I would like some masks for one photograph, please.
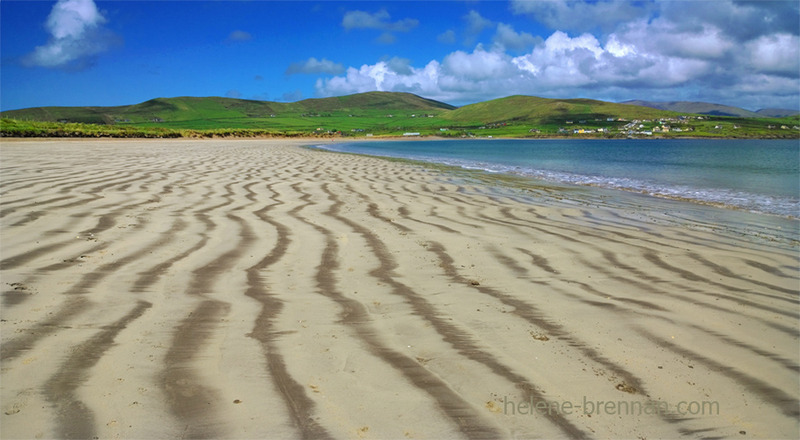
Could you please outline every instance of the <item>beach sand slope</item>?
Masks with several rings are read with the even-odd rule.
[[[632,206],[591,203],[584,190],[534,187],[499,188],[472,177],[407,163],[304,149],[289,140],[55,141],[4,141],[0,149],[0,279],[2,286],[0,438],[797,438],[799,433],[798,264],[796,244],[741,237],[711,225],[658,221]]]

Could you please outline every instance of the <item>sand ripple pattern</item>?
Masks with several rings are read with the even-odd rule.
[[[796,438],[800,432],[799,283],[797,246],[742,238],[703,225],[655,221],[634,206],[585,197],[587,188],[571,193],[547,187],[495,187],[478,178],[384,160],[301,149],[296,141],[14,141],[0,145],[1,400],[0,438],[676,438]]]

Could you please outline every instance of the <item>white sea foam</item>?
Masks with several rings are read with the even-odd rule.
[[[796,197],[776,195],[758,194],[748,191],[726,188],[703,187],[679,184],[656,179],[650,180],[641,178],[609,176],[599,174],[567,172],[513,164],[518,161],[497,153],[497,161],[491,161],[457,157],[459,153],[451,150],[446,155],[431,151],[415,152],[404,151],[400,148],[388,148],[374,149],[361,143],[351,144],[320,145],[317,147],[333,151],[352,152],[417,160],[455,166],[471,170],[480,170],[491,173],[504,173],[556,183],[598,187],[610,189],[636,192],[658,197],[686,200],[706,204],[719,205],[749,211],[791,217],[800,218],[800,199]]]

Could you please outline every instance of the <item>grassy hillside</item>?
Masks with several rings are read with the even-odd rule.
[[[463,122],[480,122],[487,124],[502,122],[527,122],[542,125],[562,125],[569,121],[577,122],[583,120],[606,119],[610,118],[641,119],[676,116],[676,113],[647,108],[626,105],[587,99],[552,99],[529,96],[516,95],[464,106],[442,116],[446,119]]]
[[[430,111],[451,110],[457,108],[448,104],[424,98],[408,93],[380,92],[369,92],[338,97],[315,99],[310,99],[299,101],[294,104],[307,111],[333,111],[350,110],[354,111],[363,110],[405,110]]]
[[[227,127],[239,125],[252,125],[239,119],[297,116],[313,117],[325,113],[350,114],[364,111],[429,112],[437,113],[455,108],[447,104],[404,93],[371,92],[361,94],[329,98],[309,99],[292,103],[283,103],[215,97],[191,97],[157,98],[136,105],[109,107],[43,107],[8,111],[0,113],[1,117],[23,120],[75,122],[103,124],[145,124],[155,122],[168,124],[191,122],[204,126],[213,125],[217,123]]]
[[[460,108],[407,93],[372,92],[331,98],[309,99],[292,103],[282,103],[214,97],[158,98],[134,105],[113,107],[46,107],[2,112],[1,136],[95,136],[104,135],[125,137],[297,135],[376,136],[415,133],[457,137],[480,136],[517,137],[581,136],[604,137],[649,136],[672,137],[680,136],[797,138],[800,134],[798,117],[782,118],[734,118],[699,116],[644,107],[584,99],[551,99],[517,95],[469,105]],[[82,128],[74,123],[90,124]]]
[[[109,115],[120,111],[125,107],[38,107],[26,109],[7,111],[0,114],[4,118],[10,118],[22,120],[54,122],[59,121],[66,121],[82,123],[107,124],[113,123],[114,119]]]

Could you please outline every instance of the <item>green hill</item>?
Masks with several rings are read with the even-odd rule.
[[[216,125],[228,127],[250,126],[245,120],[249,118],[268,118],[292,116],[307,117],[328,113],[348,113],[370,111],[422,112],[427,111],[436,113],[455,108],[447,104],[419,97],[409,93],[369,92],[349,96],[303,100],[292,103],[284,103],[216,97],[190,97],[158,98],[134,105],[109,107],[42,107],[0,112],[0,117],[13,119],[56,122],[73,122],[103,124],[131,124],[163,123],[167,125],[194,123],[200,128]]]
[[[675,117],[677,113],[648,108],[587,99],[552,99],[529,96],[515,95],[507,97],[464,106],[441,116],[446,119],[462,122],[481,122],[488,124],[502,122],[524,122],[542,125],[564,124],[568,121],[578,122],[582,120],[589,120],[614,118],[635,119],[650,119],[662,117]]]
[[[797,138],[800,133],[800,116],[785,118],[740,118],[692,114],[588,99],[552,99],[517,95],[464,106],[460,108],[407,93],[385,92],[369,92],[358,94],[285,103],[214,97],[190,97],[158,98],[134,105],[109,107],[43,107],[1,112],[0,135],[21,136],[65,135],[86,136],[110,135],[123,137],[301,135],[400,135],[407,133],[460,137],[477,136],[497,136],[512,137],[581,135],[610,137],[637,136],[680,136]],[[75,123],[94,124],[90,127],[76,127]]]
[[[436,111],[445,110],[451,110],[457,108],[448,104],[420,97],[409,93],[387,92],[369,92],[338,97],[315,99],[308,99],[294,103],[306,110],[325,111],[348,110],[356,111],[361,109],[368,110],[415,110],[419,111],[432,110]]]

